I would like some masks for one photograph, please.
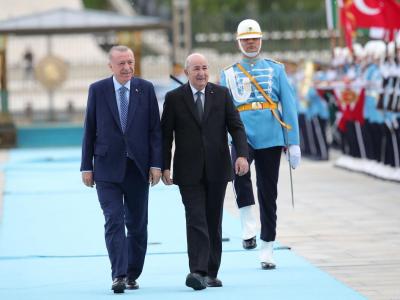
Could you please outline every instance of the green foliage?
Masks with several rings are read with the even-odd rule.
[[[232,0],[228,1],[224,0],[191,0],[192,28],[194,34],[201,32],[205,33],[212,32],[234,32],[238,23],[245,18],[251,18],[257,20],[264,31],[281,30],[279,31],[287,30],[320,29],[326,27],[324,1],[318,0],[274,0],[270,1],[260,0]]]
[[[228,0],[230,1],[222,0],[191,0],[192,12],[195,13],[200,11],[206,11],[211,14],[215,13],[228,11],[237,14],[245,14],[252,13],[261,14],[268,11],[279,11],[283,12],[304,11],[314,11],[319,10],[324,7],[324,1],[318,0],[272,0],[268,1],[264,0]]]
[[[319,0],[188,0],[190,3],[192,22],[192,29],[193,43],[194,47],[205,47],[209,46],[217,49],[223,52],[233,52],[237,51],[236,44],[231,42],[197,43],[194,39],[197,33],[221,33],[226,32],[235,33],[238,23],[246,18],[251,18],[257,20],[264,32],[295,30],[326,29],[325,6],[325,1]],[[264,48],[269,51],[275,51],[281,49],[299,49],[328,48],[329,44],[326,39],[321,39],[315,40],[309,39],[305,42],[304,40],[271,40],[265,43]],[[145,1],[133,0],[125,0],[134,3],[136,9],[139,13],[146,14],[146,8],[149,2],[154,2],[149,6],[158,8],[151,13],[168,19],[172,18],[172,0],[149,0]],[[105,9],[108,7],[108,0],[82,0],[86,8]]]
[[[107,0],[82,0],[82,2],[85,8],[94,9],[105,10],[109,10],[110,8]]]
[[[192,22],[193,46],[210,47],[217,49],[222,52],[233,52],[237,51],[235,43],[229,42],[197,43],[194,38],[197,33],[221,33],[226,32],[235,33],[238,23],[246,18],[251,18],[257,20],[264,32],[294,30],[326,29],[325,6],[325,1],[319,0],[188,0],[190,3]],[[324,39],[312,40],[308,39],[305,44],[303,40],[296,40],[292,41],[286,40],[272,40],[267,42],[263,47],[269,51],[275,51],[281,49],[328,48],[330,44]],[[159,8],[162,6],[167,13],[163,15],[172,18],[172,0],[154,0]]]
[[[304,0],[300,1],[290,0],[283,0],[279,1],[259,1],[260,9],[263,10],[270,10],[287,12],[294,11],[307,11],[311,12],[319,10],[325,6],[325,1],[317,0]]]
[[[325,1],[317,0],[246,0],[191,0],[192,27],[193,37],[198,33],[219,33],[226,32],[235,33],[238,23],[244,19],[249,18],[257,20],[264,32],[324,29],[326,28],[325,5]],[[275,51],[281,49],[312,49],[316,48],[321,49],[330,47],[328,42],[324,39],[313,40],[307,39],[306,44],[304,40],[271,40],[265,43],[264,48],[269,51]],[[230,42],[204,43],[197,44],[193,39],[194,47],[198,46],[205,47],[209,46],[217,49],[223,52],[233,52],[237,51],[235,44]]]
[[[301,11],[314,12],[325,8],[325,2],[321,0],[187,0],[190,1],[192,15],[201,14],[207,14],[214,15],[223,14],[246,15],[261,15],[267,12],[292,12]],[[172,2],[174,0],[154,0],[157,4],[157,6],[169,7],[171,10]]]
[[[306,30],[313,29],[321,29],[326,28],[325,11],[320,10],[315,12],[299,11],[282,12],[266,11],[260,12],[256,14],[248,13],[236,13],[227,11],[223,12],[221,11],[217,14],[212,14],[208,12],[200,12],[192,13],[192,29],[194,34],[198,33],[221,32],[235,32],[239,22],[247,18],[251,18],[257,20],[264,31]]]

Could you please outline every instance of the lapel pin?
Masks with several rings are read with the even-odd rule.
[[[137,89],[134,90],[138,93],[140,91]]]

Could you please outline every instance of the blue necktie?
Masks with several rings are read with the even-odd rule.
[[[126,91],[129,90],[124,86],[123,86],[119,88],[119,92],[120,108],[120,120],[123,133],[124,131],[125,133],[127,123],[128,109],[128,105],[129,105]]]

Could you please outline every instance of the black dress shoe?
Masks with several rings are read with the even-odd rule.
[[[201,275],[197,273],[189,273],[187,276],[185,285],[192,288],[195,290],[201,290],[206,288],[206,285],[205,278]]]
[[[244,249],[249,250],[253,249],[257,247],[256,237],[255,236],[249,239],[243,240],[243,243],[242,244]]]
[[[136,281],[136,280],[131,279],[127,278],[126,281],[126,289],[130,290],[134,290],[139,289],[139,286],[137,282]]]
[[[206,283],[207,287],[222,287],[222,281],[219,279],[215,277],[213,277],[207,276],[206,279]]]
[[[275,269],[276,267],[277,266],[273,263],[265,262],[261,262],[261,265],[262,269],[267,270]]]
[[[121,277],[116,277],[118,278],[114,278],[111,289],[115,292],[113,293],[124,293],[124,291],[126,288],[125,279]]]

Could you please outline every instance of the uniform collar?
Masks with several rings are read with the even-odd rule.
[[[263,59],[258,56],[255,58],[250,58],[244,57],[242,58],[242,62],[248,64],[255,64],[261,61]]]

